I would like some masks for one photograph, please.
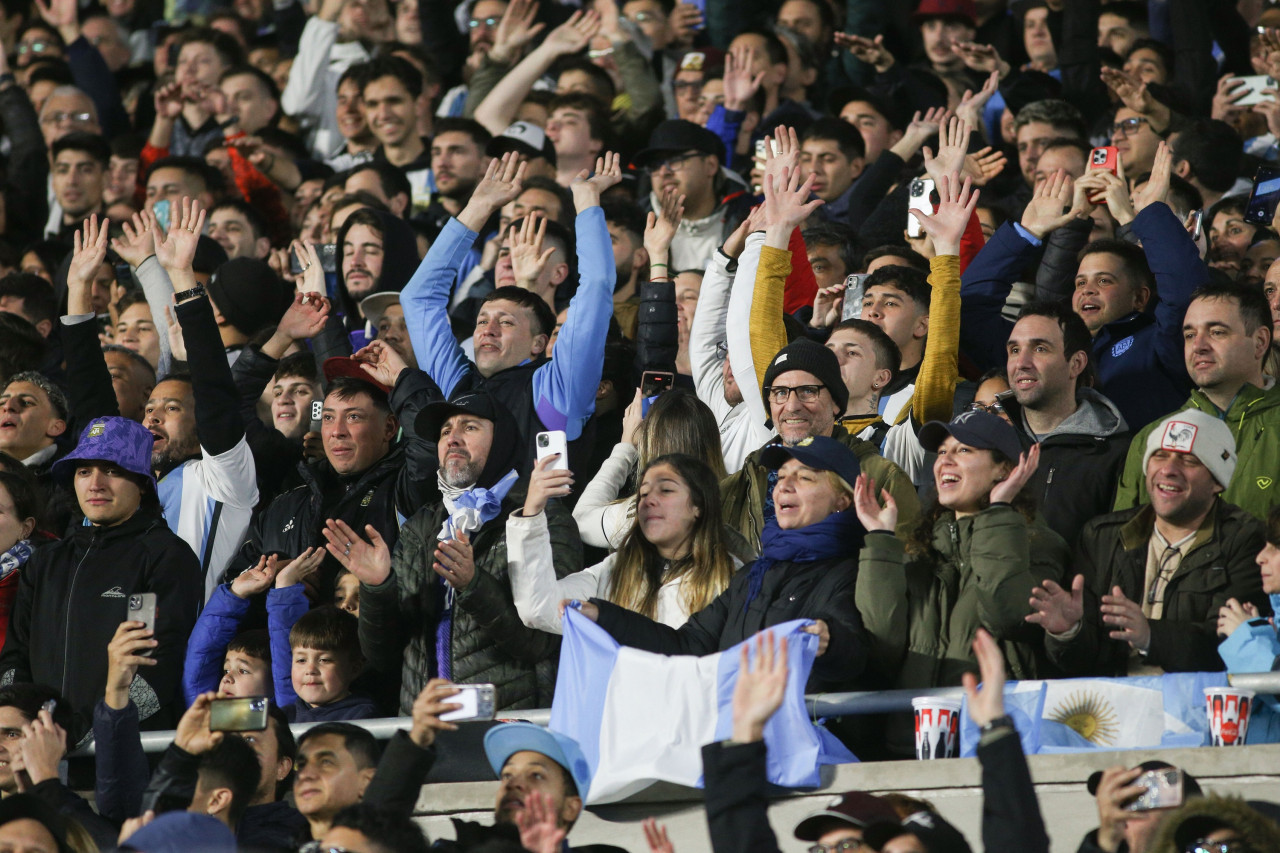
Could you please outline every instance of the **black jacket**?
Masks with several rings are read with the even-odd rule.
[[[456,840],[438,839],[430,849],[444,853],[466,853],[474,849],[495,850],[520,849],[518,830],[513,824],[488,825],[454,818],[452,822],[454,827]],[[625,853],[624,848],[603,844],[571,846],[566,839],[562,844],[561,850],[565,853]]]
[[[796,619],[824,619],[831,635],[827,651],[816,659],[808,681],[808,693],[850,689],[862,673],[867,662],[868,643],[855,599],[857,564],[853,556],[807,562],[777,562],[764,573],[762,589],[750,605],[746,605],[751,566],[745,566],[733,577],[728,588],[703,610],[695,614],[677,630],[599,598],[592,599],[599,609],[598,624],[622,644],[666,655],[705,655],[728,649],[770,626]]]
[[[133,688],[144,719],[152,728],[172,728],[183,708],[180,680],[187,639],[195,624],[203,598],[203,579],[198,559],[187,544],[170,531],[157,511],[144,509],[116,527],[76,527],[67,538],[37,551],[24,568],[0,661],[0,679],[55,686],[69,702],[74,715],[71,743],[75,743],[90,727],[94,707],[106,687],[107,662],[105,650],[120,623],[126,619],[129,594],[148,592],[157,593],[156,665],[139,672]]]
[[[996,729],[981,739],[976,753],[982,768],[983,813],[982,826],[983,848],[988,851],[1018,851],[1022,853],[1049,853],[1049,843],[1034,786],[1017,732],[1014,728]]]
[[[726,742],[709,743],[702,748],[706,817],[714,853],[777,853],[780,849],[768,818],[767,750],[763,740],[751,743],[737,744]]]

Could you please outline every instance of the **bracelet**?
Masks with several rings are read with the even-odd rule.
[[[1015,729],[1013,718],[1008,715],[1003,715],[993,719],[984,725],[980,727],[980,733],[985,734],[996,729],[1003,728]]]
[[[668,268],[669,270],[669,265],[664,263],[659,263],[651,262],[650,265],[651,267],[660,266],[664,268]]]
[[[175,305],[190,299],[201,297],[206,294],[206,289],[202,284],[195,287],[181,292],[174,293]]]

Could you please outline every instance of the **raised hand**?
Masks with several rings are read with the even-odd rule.
[[[384,583],[391,574],[391,552],[384,539],[372,525],[366,525],[365,530],[371,541],[366,541],[356,534],[346,522],[340,519],[328,519],[322,533],[327,540],[326,549],[342,566],[356,576],[362,583],[374,586]]]
[[[515,815],[517,827],[520,834],[520,846],[531,853],[558,853],[568,830],[559,826],[558,816],[551,796],[533,789],[524,796],[524,807]]]
[[[1032,199],[1024,210],[1021,223],[1024,228],[1039,239],[1043,239],[1048,233],[1068,223],[1072,218],[1073,180],[1064,170],[1059,169],[1051,176],[1040,182],[1035,188]]]
[[[936,157],[928,146],[923,147],[923,159],[926,173],[939,185],[942,178],[960,172],[966,161],[969,137],[971,128],[967,121],[957,116],[952,116],[948,122],[944,122],[939,128],[938,137],[939,148]]]
[[[924,143],[939,132],[941,125],[949,115],[945,108],[937,107],[928,109],[923,115],[917,110],[901,139],[890,149],[905,160],[911,159]]]
[[[1161,140],[1158,145],[1149,179],[1143,187],[1132,196],[1134,212],[1140,212],[1150,204],[1158,202],[1167,203],[1173,160],[1173,151],[1166,141]]]
[[[489,59],[502,64],[509,64],[519,59],[525,47],[545,28],[545,24],[535,22],[539,4],[530,0],[512,0],[496,28],[493,47],[489,50]]]
[[[270,557],[268,561],[276,570],[275,587],[281,589],[301,583],[319,568],[325,557],[325,549],[317,547],[309,547],[292,560],[284,561],[274,555]]]
[[[466,206],[457,218],[463,225],[476,232],[483,228],[493,213],[517,197],[521,193],[526,165],[516,152],[507,152],[500,158],[491,159],[486,169],[486,173],[474,190]]]
[[[326,292],[325,274],[317,251],[312,243],[294,240],[290,247],[298,261],[298,265],[302,272],[296,281],[296,286],[301,292],[323,297]]]
[[[669,837],[666,827],[657,823],[656,818],[650,817],[641,821],[650,853],[674,853],[675,848]]]
[[[538,281],[556,250],[555,245],[543,249],[548,219],[531,212],[523,218],[519,228],[513,226],[509,231],[507,242],[513,274],[517,285],[523,288],[533,290],[536,286]]]
[[[836,32],[833,37],[836,44],[846,48],[859,60],[873,66],[879,72],[883,72],[893,65],[895,61],[893,54],[885,47],[882,35],[878,35],[873,39],[841,32]]]
[[[587,170],[582,170],[573,180],[570,188],[573,193],[577,211],[581,212],[589,207],[597,205],[604,192],[621,182],[622,176],[620,155],[616,152],[605,152],[602,157],[597,158],[594,174],[590,174]]]
[[[207,692],[198,696],[181,718],[175,730],[174,745],[192,755],[199,755],[211,750],[222,741],[225,733],[210,731],[211,703],[216,697],[216,692]]]
[[[978,690],[978,678],[968,671],[962,675],[962,682],[968,702],[969,715],[980,728],[990,722],[1004,715],[1003,691],[1005,682],[1005,663],[998,645],[990,633],[980,627],[976,632],[972,647],[980,669],[982,689]]]
[[[1102,596],[1101,610],[1103,623],[1113,628],[1108,635],[1111,639],[1127,642],[1136,650],[1145,651],[1150,647],[1150,624],[1139,603],[1127,598],[1120,586],[1114,586],[1111,594]]]
[[[766,630],[756,635],[754,644],[749,640],[741,646],[739,673],[732,697],[733,739],[737,744],[762,740],[766,723],[781,705],[784,698],[789,671],[787,638],[783,637],[775,654],[773,630]],[[753,644],[755,648],[754,662],[750,650]]]
[[[972,188],[972,180],[966,176],[961,186],[958,173],[941,176],[937,183],[940,201],[937,211],[930,216],[915,208],[909,211],[920,223],[922,230],[932,238],[936,255],[958,255],[961,239],[976,208],[979,192]]]
[[[993,70],[978,91],[966,90],[956,108],[956,114],[966,119],[973,128],[982,133],[982,114],[986,104],[998,90],[1000,76],[998,71]]]
[[[764,154],[765,156],[763,174],[761,181],[763,187],[769,175],[773,177],[775,186],[781,186],[785,181],[784,176],[797,169],[800,155],[800,144],[795,129],[783,126],[779,126],[774,137],[765,136]]]
[[[557,56],[577,53],[585,49],[593,37],[599,32],[601,25],[600,15],[593,10],[579,11],[574,12],[565,22],[549,33],[542,46]]]
[[[1007,164],[1007,158],[1003,151],[996,150],[988,146],[978,151],[967,155],[965,159],[964,173],[972,179],[974,187],[982,187],[1002,173]]]
[[[649,256],[651,268],[661,266],[663,270],[662,274],[670,278],[670,271],[667,267],[670,245],[675,236],[684,213],[685,195],[680,193],[678,187],[672,186],[666,189],[662,196],[660,212],[649,211],[647,218],[643,241],[644,247]],[[652,270],[651,275],[656,277]]]
[[[244,571],[231,582],[230,587],[232,594],[241,599],[247,599],[254,595],[264,593],[272,587],[278,567],[276,563],[269,563],[267,555],[262,555],[256,565]]]
[[[75,291],[77,296],[83,295],[81,299],[76,300],[79,304],[74,306],[70,304],[71,297],[69,293],[69,309],[74,313],[88,313],[92,311],[91,307],[87,308],[95,274],[106,257],[109,220],[104,219],[99,225],[97,214],[93,214],[84,224],[82,228],[73,233],[73,252],[67,276],[69,290]]]
[[[1027,622],[1041,626],[1047,632],[1053,634],[1064,634],[1083,619],[1083,607],[1084,575],[1076,574],[1073,579],[1070,589],[1065,589],[1051,579],[1045,579],[1042,586],[1033,588],[1030,604],[1034,611],[1025,617]]]
[[[876,498],[876,481],[864,473],[859,475],[854,486],[854,509],[859,520],[866,532],[879,531],[893,532],[896,528],[899,514],[896,502],[887,489],[880,490],[880,497],[884,502],[883,507]]]
[[[352,355],[352,359],[360,363],[361,369],[375,381],[389,387],[394,387],[401,373],[408,368],[407,364],[394,348],[382,340],[374,340]]]
[[[462,691],[446,679],[435,678],[430,680],[416,698],[411,712],[412,724],[409,735],[411,740],[420,747],[425,749],[433,744],[437,731],[457,731],[458,725],[440,720],[440,715],[462,708],[460,704],[448,701],[449,697],[455,696]]]
[[[75,41],[79,34],[77,2],[73,0],[36,0],[36,5],[43,20],[48,24],[56,29],[68,45]]]
[[[799,167],[777,176],[765,174],[765,205],[768,235],[772,243],[780,238],[789,241],[791,233],[825,202],[817,198],[810,199],[815,176],[811,174],[801,184]]]
[[[124,260],[136,269],[142,262],[155,253],[155,238],[157,229],[155,225],[154,216],[145,211],[141,213],[134,213],[131,219],[122,222],[123,238],[114,238],[111,242],[112,249]]]
[[[1006,477],[993,486],[990,495],[990,502],[995,503],[1011,503],[1038,468],[1041,453],[1040,444],[1033,444],[1026,453],[1022,454],[1018,463]]]
[[[329,315],[329,300],[315,293],[295,293],[292,302],[278,323],[276,333],[295,341],[307,340],[316,336],[322,330]]]
[[[1008,62],[1004,60],[994,46],[972,42],[959,42],[953,45],[954,50],[968,69],[982,73],[997,73],[1001,79],[1008,75],[1012,69]]]
[[[730,49],[726,55],[723,81],[725,110],[744,111],[763,83],[765,72],[752,75],[751,48],[741,45]]]
[[[174,271],[190,272],[205,220],[205,212],[198,201],[184,196],[181,205],[181,217],[156,244],[156,255],[162,266],[172,275]]]
[[[119,625],[108,646],[108,666],[105,695],[106,704],[117,711],[126,707],[129,701],[129,690],[139,667],[156,666],[157,660],[149,653],[158,646],[158,641],[154,639],[154,632],[139,621],[126,621]]]
[[[571,493],[574,482],[574,475],[570,470],[550,468],[557,460],[560,454],[552,454],[536,461],[531,473],[525,502],[521,513],[526,517],[533,517],[542,513],[549,499],[566,497]]]

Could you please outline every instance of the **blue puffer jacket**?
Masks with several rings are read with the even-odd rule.
[[[1280,639],[1274,626],[1267,619],[1254,619],[1240,626],[1220,644],[1218,650],[1230,673],[1253,673],[1280,670]],[[1255,707],[1254,715],[1248,726],[1247,742],[1251,744],[1280,742],[1280,698],[1274,695],[1261,695]],[[1269,595],[1273,612],[1280,612],[1280,594]]]
[[[198,618],[188,641],[182,676],[182,689],[185,702],[188,707],[203,693],[218,690],[223,674],[223,668],[227,646],[239,631],[240,624],[250,606],[250,600],[240,598],[231,592],[229,584],[224,583],[217,587]]]

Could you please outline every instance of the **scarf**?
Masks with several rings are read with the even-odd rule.
[[[0,582],[5,579],[27,562],[33,552],[33,548],[28,540],[20,540],[0,556]]]
[[[849,555],[856,552],[861,546],[864,532],[854,511],[850,508],[802,528],[787,530],[780,528],[775,519],[767,522],[761,535],[761,555],[750,565],[747,596],[742,610],[745,614],[750,604],[761,593],[765,573],[777,562],[810,562]]]

